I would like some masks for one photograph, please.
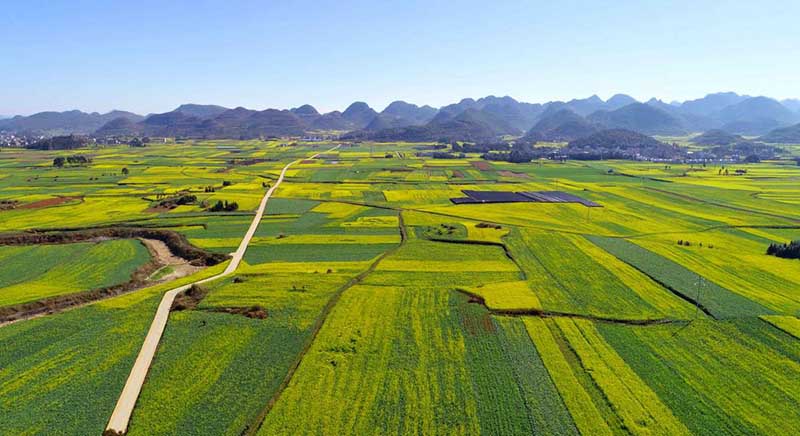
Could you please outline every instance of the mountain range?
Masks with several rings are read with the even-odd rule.
[[[607,129],[623,129],[647,135],[678,136],[717,129],[733,135],[764,136],[774,130],[788,127],[800,121],[800,100],[793,99],[780,101],[765,97],[753,97],[728,92],[711,94],[696,100],[667,103],[654,98],[642,103],[625,94],[617,94],[605,101],[596,95],[583,99],[549,102],[542,104],[521,102],[509,97],[490,96],[478,99],[466,98],[438,109],[428,106],[419,106],[403,101],[394,101],[379,113],[364,102],[351,103],[344,111],[321,113],[309,104],[286,110],[273,109],[255,110],[238,107],[232,109],[215,105],[184,104],[169,112],[144,116],[122,111],[113,111],[105,114],[80,112],[76,110],[65,112],[44,112],[25,117],[21,116],[0,120],[0,131],[47,135],[68,134],[93,134],[98,137],[115,136],[175,136],[205,138],[245,138],[307,135],[316,132],[332,131],[353,139],[425,141],[450,140],[493,140],[505,136],[521,137],[533,141],[571,141]]]

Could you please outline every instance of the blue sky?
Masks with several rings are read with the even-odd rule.
[[[800,1],[573,1],[240,1],[155,1],[5,0],[0,10],[0,114],[27,114],[44,110],[78,109],[101,112],[116,108],[144,113],[168,111],[184,102],[207,103],[263,109],[268,107],[287,108],[310,102],[322,111],[341,109],[354,100],[363,100],[379,110],[394,99],[438,106],[466,97],[505,95],[532,102],[585,97],[595,93],[604,98],[621,91],[643,100],[655,96],[666,100],[696,98],[710,92],[730,90],[779,98],[800,97],[800,25]]]

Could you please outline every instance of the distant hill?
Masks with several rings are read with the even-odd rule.
[[[363,102],[353,102],[342,114],[342,118],[350,122],[357,129],[362,129],[368,125],[373,120],[377,114],[377,112]]]
[[[781,105],[782,104],[790,110],[797,113],[800,113],[800,99],[786,99],[781,101]]]
[[[597,126],[589,122],[584,118],[569,109],[564,108],[549,114],[538,121],[527,133],[524,139],[530,141],[566,142],[590,135],[598,130]]]
[[[520,131],[492,115],[477,109],[470,108],[451,118],[437,115],[432,121],[423,126],[413,126],[385,129],[374,132],[364,131],[354,132],[343,137],[347,139],[369,139],[379,141],[414,141],[423,142],[444,140],[445,141],[461,140],[468,141],[489,141],[494,140],[503,135],[520,133]]]
[[[543,105],[518,102],[518,101],[508,96],[502,97],[488,96],[477,100],[466,98],[455,104],[448,105],[441,108],[432,121],[435,121],[440,123],[454,118],[468,109],[480,110],[493,118],[501,121],[521,132],[530,129],[544,109]]]
[[[181,112],[186,115],[204,119],[212,118],[230,109],[221,106],[215,105],[184,104],[174,110],[174,112]]]
[[[729,145],[744,140],[741,136],[729,133],[723,130],[715,129],[706,132],[691,139],[691,142],[702,145],[713,145],[720,146]]]
[[[118,136],[139,136],[142,130],[141,126],[130,119],[124,117],[120,117],[110,121],[101,127],[95,132],[95,136],[101,137]]]
[[[625,129],[651,135],[682,135],[687,133],[684,123],[678,118],[658,108],[642,103],[633,103],[613,111],[597,111],[588,116],[587,120],[593,123],[605,126],[610,129]]]
[[[678,107],[674,105],[666,103],[661,100],[654,97],[644,103],[650,106],[664,111],[668,113],[673,114],[678,113]]]
[[[5,130],[17,132],[26,132],[50,136],[57,135],[82,134],[90,134],[111,120],[122,117],[135,122],[144,118],[134,113],[122,111],[112,111],[105,114],[89,113],[74,110],[63,112],[43,112],[28,116],[18,116],[4,120],[0,120],[0,130]]]
[[[721,109],[715,116],[724,123],[722,129],[732,133],[748,135],[755,135],[764,134],[778,127],[786,126],[798,120],[798,116],[776,100],[765,97],[752,97],[730,106]]]
[[[496,119],[521,132],[526,131],[531,128],[542,109],[541,105],[526,103],[522,103],[508,96],[500,97],[489,96],[476,101],[476,105],[478,109]]]
[[[322,115],[311,123],[310,128],[313,130],[326,130],[349,131],[354,129],[354,125],[343,117],[341,112],[337,111],[333,111]]]
[[[115,119],[110,123],[100,128],[95,134],[99,136],[106,136],[111,134],[122,135],[138,135],[162,137],[178,137],[235,138],[254,138],[262,136],[281,136],[302,135],[305,131],[307,126],[303,123],[302,119],[290,111],[284,110],[269,109],[262,111],[251,110],[240,107],[227,110],[212,118],[205,119],[195,116],[188,115],[181,111],[174,111],[161,114],[154,114],[142,121],[133,125]]]
[[[670,159],[681,154],[682,150],[678,147],[664,143],[653,138],[636,132],[624,129],[609,129],[600,131],[586,137],[571,141],[562,151],[574,158],[596,159],[601,158],[637,158],[641,157]]]
[[[733,134],[756,136],[800,121],[800,100],[790,99],[779,102],[765,97],[750,97],[727,92],[708,95],[700,99],[669,103],[653,98],[642,104],[627,94],[616,94],[606,101],[595,95],[586,98],[533,104],[519,101],[509,96],[488,96],[477,99],[466,98],[438,109],[428,106],[420,106],[403,101],[394,101],[379,114],[364,102],[353,102],[345,111],[322,114],[309,104],[286,110],[271,109],[258,111],[242,108],[230,109],[217,105],[184,104],[170,112],[143,117],[129,112],[113,111],[107,114],[87,113],[78,111],[44,112],[27,117],[0,119],[0,130],[44,136],[97,133],[104,136],[141,134],[220,138],[224,137],[298,135],[311,131],[365,132],[359,136],[369,136],[385,130],[381,135],[393,134],[431,137],[436,131],[451,137],[459,131],[468,135],[502,132],[506,135],[516,135],[525,132],[539,135],[544,140],[567,140],[594,131],[589,126],[609,129],[618,128],[636,131],[648,135],[675,135],[721,129]],[[566,109],[585,119],[560,120],[554,114]],[[405,127],[420,127],[405,132]],[[474,111],[461,118],[468,111]]]
[[[539,118],[545,117],[548,110],[552,111],[566,108],[581,116],[585,117],[593,113],[601,110],[612,111],[633,103],[637,103],[637,100],[625,94],[616,94],[606,101],[595,95],[582,99],[574,99],[567,102],[556,101],[546,103]]]
[[[364,130],[371,131],[377,131],[387,129],[400,128],[409,126],[420,125],[417,123],[412,123],[409,119],[390,115],[382,113],[380,113],[366,126]]]
[[[310,126],[316,120],[322,115],[312,105],[306,104],[299,107],[290,109],[290,111],[299,117],[306,124]]]
[[[706,116],[712,116],[728,106],[734,105],[747,99],[749,97],[739,95],[733,92],[716,93],[709,94],[702,98],[687,101],[680,105],[680,109],[687,113]]]
[[[591,97],[584,99],[573,99],[563,104],[563,106],[575,113],[582,116],[586,116],[594,112],[607,109],[604,101],[596,95],[592,95]],[[561,103],[560,101],[555,103]]]
[[[794,144],[800,144],[800,124],[796,124],[791,126],[773,130],[765,135],[760,137],[759,140],[764,142],[771,143]]]
[[[625,94],[615,94],[605,102],[605,110],[615,110],[634,103],[639,103],[636,99]]]
[[[383,116],[401,120],[408,123],[408,125],[421,125],[431,121],[438,111],[438,110],[430,106],[422,106],[422,107],[403,101],[393,101],[379,114]]]

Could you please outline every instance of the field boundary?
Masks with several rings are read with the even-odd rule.
[[[514,256],[511,250],[506,244],[501,242],[488,241],[468,240],[470,239],[461,240],[438,238],[427,238],[427,240],[435,242],[468,245],[491,246],[502,248],[507,258],[516,265],[523,280],[528,280],[527,273],[526,273],[519,262]]]
[[[491,308],[486,305],[485,298],[477,294],[461,288],[455,288],[454,290],[469,297],[471,303],[480,304],[485,307],[490,314],[498,316],[515,317],[562,318],[580,319],[613,324],[618,324],[636,326],[643,326],[673,324],[687,324],[691,320],[684,320],[669,318],[635,319],[629,319],[613,318],[584,314],[572,313],[531,308],[511,309],[495,309]]]
[[[304,357],[310,349],[312,345],[328,316],[338,302],[345,291],[350,288],[360,283],[370,274],[375,270],[382,260],[394,253],[406,243],[408,237],[402,216],[402,211],[398,211],[399,228],[401,239],[400,243],[396,246],[386,251],[377,258],[367,269],[363,271],[336,290],[334,294],[328,301],[312,327],[311,335],[307,339],[303,347],[281,383],[276,390],[275,393],[252,423],[242,431],[241,435],[252,436],[261,428],[266,417],[279,399],[282,393],[288,386],[295,373],[301,364]]]

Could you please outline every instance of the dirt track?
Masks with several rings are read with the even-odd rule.
[[[121,434],[125,433],[136,402],[140,393],[148,371],[167,323],[171,306],[177,294],[187,289],[194,284],[200,284],[219,279],[234,272],[240,263],[264,213],[267,202],[283,180],[288,169],[300,160],[296,160],[286,165],[282,170],[278,179],[263,197],[249,228],[236,251],[232,255],[230,262],[224,271],[220,274],[167,291],[162,298],[141,349],[136,359],[106,428],[107,432]],[[310,158],[315,158],[321,153],[317,153]],[[327,151],[331,151],[339,147],[337,146]]]

